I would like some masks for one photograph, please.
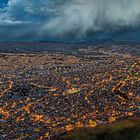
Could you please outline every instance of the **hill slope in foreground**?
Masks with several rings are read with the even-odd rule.
[[[100,126],[93,128],[78,128],[65,134],[64,134],[57,139],[60,140],[140,140],[140,118],[132,118],[128,120],[123,120],[119,122],[105,126]]]
[[[4,140],[15,139],[34,139],[40,139],[45,140],[49,138],[57,140],[57,136],[65,132],[81,127],[91,127],[107,125],[126,118],[139,116],[140,110],[140,45],[117,45],[111,44],[82,46],[71,46],[60,44],[53,44],[48,47],[44,42],[44,47],[39,47],[42,44],[35,44],[39,51],[39,52],[34,49],[34,45],[32,46],[33,50],[26,44],[13,44],[13,47],[9,47],[11,45],[0,47],[3,53],[0,53],[0,139]],[[4,47],[8,48],[4,51]],[[40,50],[44,48],[44,52]],[[84,129],[79,131],[84,131]]]

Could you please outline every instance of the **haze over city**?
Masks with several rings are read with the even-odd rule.
[[[47,40],[76,41],[92,39],[102,39],[107,38],[116,40],[135,41],[139,41],[140,28],[140,1],[138,0],[116,0],[118,1],[112,0],[52,0],[37,0],[39,1],[31,0],[1,0],[0,5],[0,41],[39,41],[41,40],[46,41]]]

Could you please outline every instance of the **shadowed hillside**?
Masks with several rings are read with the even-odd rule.
[[[107,126],[101,126],[94,128],[81,128],[73,130],[68,133],[61,136],[59,140],[140,140],[140,119],[134,119],[132,120],[125,120],[118,122],[114,123],[114,124]]]

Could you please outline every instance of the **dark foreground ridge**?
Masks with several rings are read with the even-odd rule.
[[[140,119],[138,118],[130,118],[132,119],[124,120],[120,121],[110,125],[105,126],[101,126],[93,128],[78,128],[72,131],[66,133],[57,138],[57,140],[140,140]]]

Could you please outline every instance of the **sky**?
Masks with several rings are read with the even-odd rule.
[[[140,32],[139,28],[140,24],[140,0],[0,0],[0,41],[34,41],[57,40],[83,40],[85,39],[96,38],[113,37],[117,39],[122,39],[133,40],[135,39],[140,40],[139,35],[140,37]]]

